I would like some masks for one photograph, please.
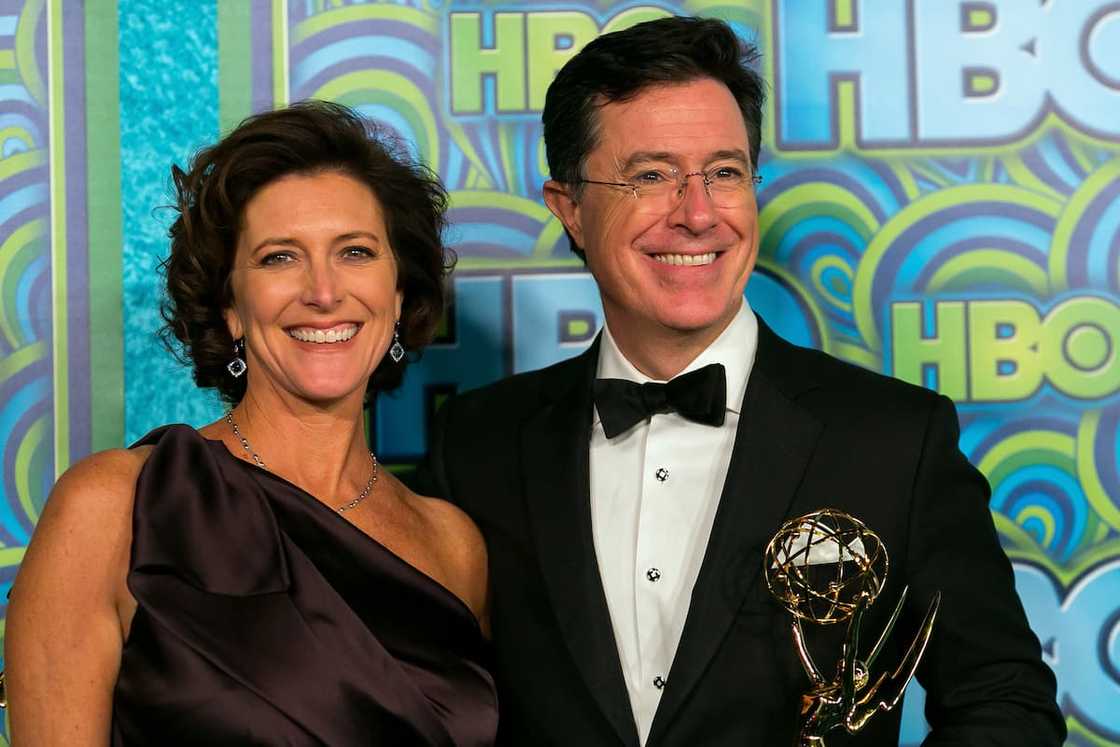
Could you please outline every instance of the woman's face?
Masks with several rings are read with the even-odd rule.
[[[233,304],[224,314],[233,339],[245,338],[249,393],[293,395],[307,402],[328,403],[363,394],[368,380],[385,353],[401,310],[402,295],[397,286],[397,263],[388,238],[380,202],[366,185],[338,171],[286,176],[266,185],[245,206],[231,277]]]

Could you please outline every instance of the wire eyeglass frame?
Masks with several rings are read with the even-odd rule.
[[[681,174],[676,171],[674,180],[645,185],[632,182],[620,182],[586,179],[579,179],[576,184],[592,184],[626,189],[630,190],[638,204],[665,211],[672,210],[683,197],[690,177],[700,176],[704,185],[705,194],[719,207],[737,207],[737,199],[723,205],[717,196],[726,195],[733,198],[746,194],[749,190],[742,188],[748,184],[754,186],[762,183],[763,177],[757,174],[751,174],[730,185],[713,177],[714,173],[726,167],[718,166],[705,171],[694,171]],[[668,198],[672,201],[657,207],[656,200],[648,199],[658,197]]]

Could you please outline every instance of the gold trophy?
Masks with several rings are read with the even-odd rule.
[[[899,704],[927,646],[940,602],[940,592],[935,593],[922,624],[899,665],[891,673],[884,672],[872,681],[870,669],[884,646],[902,611],[907,592],[905,588],[886,626],[866,658],[859,657],[862,618],[885,584],[888,568],[887,552],[879,537],[864,524],[847,513],[834,509],[823,509],[786,522],[766,547],[763,572],[770,592],[793,616],[791,628],[796,651],[812,686],[801,698],[795,747],[825,747],[825,734],[840,726],[852,735],[860,731],[877,711],[888,711]],[[826,680],[812,659],[802,626],[802,620],[823,625],[848,621],[847,633],[832,680]]]

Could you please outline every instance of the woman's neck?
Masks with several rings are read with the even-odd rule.
[[[265,396],[249,391],[231,413],[241,434],[268,469],[329,504],[344,503],[365,485],[371,469],[361,400],[344,401],[322,406],[293,398]],[[240,441],[230,432],[235,450],[244,450]]]

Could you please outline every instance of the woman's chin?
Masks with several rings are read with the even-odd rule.
[[[292,388],[292,394],[308,403],[323,406],[327,406],[339,404],[351,399],[356,399],[360,401],[364,398],[367,379],[356,382],[340,382],[336,381],[326,382],[305,382]]]

